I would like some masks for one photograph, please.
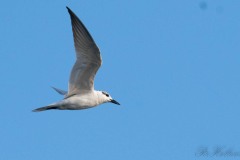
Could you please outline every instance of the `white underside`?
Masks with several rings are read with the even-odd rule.
[[[49,105],[52,106],[56,106],[59,108],[57,109],[66,110],[76,110],[85,109],[97,106],[98,105],[103,103],[105,103],[100,100],[99,102],[99,98],[98,95],[96,91],[94,91],[86,94],[82,94],[74,95],[66,99],[64,99],[56,103]]]

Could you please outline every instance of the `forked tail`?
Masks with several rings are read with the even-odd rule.
[[[33,112],[38,112],[48,110],[55,109],[59,109],[59,107],[54,105],[50,105],[50,106],[41,107],[33,110]]]

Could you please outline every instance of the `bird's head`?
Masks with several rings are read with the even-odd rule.
[[[121,104],[119,103],[111,97],[108,93],[104,91],[101,91],[99,92],[101,96],[100,95],[102,102],[103,100],[103,103],[109,102],[119,105]]]

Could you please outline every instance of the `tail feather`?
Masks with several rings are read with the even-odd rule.
[[[57,106],[51,105],[53,106],[47,106],[38,108],[33,110],[33,112],[38,112],[48,110],[55,109],[59,109],[59,107]]]

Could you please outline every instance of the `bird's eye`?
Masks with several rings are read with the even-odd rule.
[[[108,98],[109,96],[110,95],[105,92],[102,92],[102,94],[106,95]]]

